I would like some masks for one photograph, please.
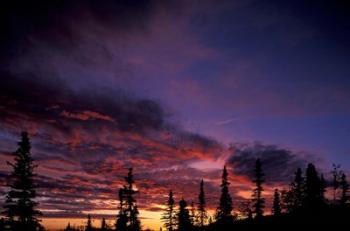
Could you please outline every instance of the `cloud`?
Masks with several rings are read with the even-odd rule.
[[[220,121],[216,122],[216,125],[219,126],[226,125],[231,123],[237,120],[237,117],[235,116],[231,116],[230,118]]]
[[[298,94],[297,99],[288,96],[295,95],[295,89],[301,90],[299,85],[290,90],[290,80],[273,86],[271,90],[266,89],[266,81],[259,71],[259,62],[255,63],[250,56],[239,57],[239,52],[249,53],[257,44],[245,39],[249,46],[248,52],[242,46],[234,51],[234,60],[225,56],[229,49],[209,44],[217,42],[241,45],[240,41],[242,34],[236,27],[231,31],[229,26],[221,21],[249,21],[262,23],[269,29],[271,25],[256,17],[255,10],[246,15],[244,9],[254,1],[237,2],[228,1],[217,4],[210,1],[202,1],[185,6],[183,1],[116,1],[112,0],[92,1],[19,1],[14,0],[0,3],[0,25],[3,33],[0,39],[0,114],[1,134],[9,138],[1,139],[2,160],[8,159],[10,151],[14,150],[20,130],[29,130],[32,139],[33,155],[39,166],[37,170],[41,208],[60,210],[45,213],[46,216],[55,217],[65,216],[76,217],[84,216],[82,212],[97,209],[115,209],[118,190],[129,166],[134,167],[136,180],[140,193],[137,198],[141,209],[158,211],[157,205],[165,203],[168,190],[173,189],[178,200],[183,195],[189,200],[196,200],[200,178],[205,178],[209,207],[214,209],[218,201],[220,177],[221,173],[218,168],[202,171],[201,167],[214,163],[222,163],[217,159],[227,152],[225,146],[215,139],[188,131],[174,121],[174,116],[157,96],[170,96],[179,109],[188,106],[194,119],[199,108],[207,115],[210,109],[213,113],[219,106],[230,110],[249,111],[257,106],[261,114],[290,115],[292,110],[286,108],[285,97],[290,108],[297,110],[302,104],[310,110],[310,103],[305,104],[305,94]],[[306,163],[304,158],[287,150],[274,146],[256,146],[238,148],[228,161],[233,168],[231,191],[235,199],[247,194],[255,158],[261,156],[268,182],[287,182],[296,168]],[[332,96],[334,91],[311,92],[306,88],[307,95],[314,95],[309,101],[324,95]],[[341,87],[334,96],[319,104],[323,107],[329,100],[347,98]],[[225,125],[232,122],[235,118],[231,117],[216,124]],[[274,38],[267,36],[264,41],[275,46]],[[0,171],[0,178],[4,179],[7,173]],[[242,30],[251,36],[250,27]],[[282,98],[280,91],[291,93]],[[211,72],[211,64],[220,70]],[[212,15],[219,16],[217,22]],[[210,41],[202,38],[212,37]],[[232,7],[237,11],[230,11]]]
[[[65,111],[62,111],[60,115],[64,117],[69,118],[81,120],[85,121],[88,120],[104,120],[112,122],[114,121],[110,116],[101,114],[97,112],[91,111],[84,111],[80,113],[69,112],[64,110]]]
[[[107,94],[86,92],[78,93],[71,90],[61,81],[50,81],[43,77],[28,73],[23,76],[16,75],[8,72],[2,72],[3,83],[0,88],[1,92],[0,101],[2,107],[7,110],[2,110],[0,116],[5,118],[12,117],[26,117],[38,120],[52,121],[55,125],[64,127],[65,122],[80,123],[77,119],[84,121],[98,120],[109,122],[116,122],[119,129],[124,131],[129,130],[140,131],[144,129],[161,129],[164,125],[165,115],[163,109],[157,102],[146,99],[136,99],[126,96],[122,96],[122,92],[113,92],[113,98]]]
[[[198,183],[207,173],[193,169],[189,165],[195,160],[216,160],[226,148],[221,143],[209,137],[187,131],[170,119],[164,108],[159,102],[149,99],[133,97],[121,92],[110,95],[106,92],[98,93],[71,90],[63,81],[45,78],[34,73],[20,75],[9,72],[2,72],[3,83],[0,87],[0,104],[3,109],[0,114],[1,134],[9,138],[2,141],[4,152],[2,156],[7,155],[8,150],[14,149],[20,130],[29,130],[31,135],[33,157],[39,165],[37,172],[38,193],[40,200],[40,208],[44,209],[45,217],[56,217],[67,216],[78,217],[83,216],[82,211],[110,209],[116,211],[116,193],[121,186],[128,167],[134,167],[137,186],[140,191],[139,204],[141,210],[155,210],[154,205],[163,203],[162,198],[172,187],[178,196],[185,195],[192,199],[196,198]],[[208,187],[214,188],[215,183],[208,183]],[[216,191],[212,190],[213,198]]]
[[[297,168],[304,168],[308,162],[312,160],[311,156],[308,156],[302,153],[294,153],[290,150],[273,145],[265,145],[257,143],[252,145],[247,145],[234,147],[234,152],[228,160],[227,163],[232,166],[234,174],[245,176],[251,179],[255,178],[254,177],[254,168],[256,159],[260,158],[262,163],[262,167],[265,174],[266,182],[271,183],[276,183],[280,182],[285,183],[291,181]]]

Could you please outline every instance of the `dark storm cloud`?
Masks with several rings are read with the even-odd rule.
[[[281,148],[275,145],[271,145],[253,144],[255,145],[239,147],[235,148],[234,154],[229,158],[228,163],[233,166],[234,174],[248,176],[246,177],[253,178],[254,176],[254,168],[256,159],[260,157],[262,164],[264,173],[265,173],[267,183],[268,182],[289,182],[292,178],[297,168],[304,168],[308,162],[310,157],[307,159],[301,155],[296,154],[287,149]]]
[[[161,106],[156,102],[146,99],[134,99],[122,94],[114,93],[112,98],[106,94],[89,92],[80,93],[76,93],[68,89],[68,87],[59,80],[50,82],[43,78],[32,74],[24,74],[24,76],[17,76],[7,72],[1,74],[2,83],[0,87],[1,94],[0,99],[1,106],[4,110],[0,112],[0,117],[26,116],[34,118],[37,120],[56,120],[55,126],[61,125],[64,129],[64,120],[68,120],[72,123],[79,123],[82,121],[91,120],[95,123],[101,121],[110,123],[113,121],[105,118],[113,117],[115,120],[115,124],[121,131],[140,131],[147,128],[154,129],[161,129],[164,124],[165,114]]]

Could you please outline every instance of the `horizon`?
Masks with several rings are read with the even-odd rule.
[[[340,164],[343,172],[350,176],[350,51],[350,5],[345,1],[279,1],[275,0],[217,1],[210,0],[196,1],[107,0],[103,1],[5,1],[0,4],[0,23],[3,36],[0,40],[0,179],[0,208],[5,204],[6,180],[11,170],[6,161],[12,161],[22,130],[29,133],[32,148],[31,152],[36,164],[39,209],[43,212],[42,223],[51,229],[63,229],[71,219],[71,225],[82,225],[90,213],[98,227],[101,217],[112,220],[118,214],[118,190],[123,184],[129,167],[133,167],[137,190],[141,192],[136,196],[143,228],[158,229],[163,225],[160,218],[167,200],[169,190],[173,190],[176,203],[183,197],[189,202],[197,200],[200,180],[204,179],[209,213],[214,214],[219,202],[221,173],[224,166],[229,169],[230,191],[235,212],[240,203],[252,197],[255,159],[261,158],[266,180],[264,196],[267,202],[265,213],[270,213],[275,188],[284,189],[288,187],[297,168],[305,170],[308,163],[313,163],[330,183],[332,164]]]

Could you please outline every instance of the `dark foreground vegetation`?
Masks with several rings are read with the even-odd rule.
[[[233,204],[229,189],[228,173],[225,166],[222,173],[220,202],[213,218],[207,214],[204,181],[200,182],[197,202],[189,205],[183,197],[177,204],[173,198],[173,193],[170,189],[162,219],[165,228],[169,231],[224,230],[245,230],[250,227],[261,226],[267,226],[281,230],[304,225],[343,225],[350,226],[350,206],[348,192],[349,186],[345,173],[340,170],[340,166],[333,165],[331,184],[327,185],[326,181],[313,164],[308,164],[304,174],[301,168],[297,169],[293,180],[287,190],[275,189],[272,209],[272,215],[264,216],[265,206],[265,200],[262,194],[265,182],[263,168],[260,159],[257,158],[254,171],[254,181],[255,187],[252,193],[252,199],[239,208],[239,213],[233,213]],[[29,140],[28,133],[23,132],[17,149],[14,153],[14,163],[8,163],[13,169],[7,183],[9,188],[0,222],[0,230],[23,231],[35,231],[44,230],[39,221],[42,212],[37,209],[35,176],[33,160],[30,153],[31,146]],[[85,227],[81,229],[74,228],[68,223],[65,231],[80,230],[91,231],[98,230],[137,231],[141,230],[141,225],[137,203],[134,196],[137,192],[135,188],[132,168],[130,168],[126,177],[124,186],[118,192],[119,206],[114,227],[109,227],[103,218],[100,227],[93,227],[89,214]],[[330,190],[334,198],[328,200],[325,196],[326,190]]]

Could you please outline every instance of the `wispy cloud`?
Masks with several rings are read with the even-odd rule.
[[[237,121],[239,119],[235,116],[232,116],[227,119],[220,121],[219,121],[215,123],[217,126],[221,126],[229,124],[235,122],[233,121]]]

